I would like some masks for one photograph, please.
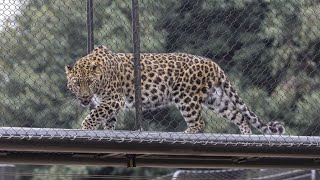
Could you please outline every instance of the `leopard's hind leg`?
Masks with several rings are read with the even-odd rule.
[[[198,96],[194,97],[195,96],[192,97],[185,94],[183,93],[185,92],[180,92],[180,96],[175,98],[175,103],[176,107],[180,110],[180,112],[184,119],[187,124],[187,129],[184,131],[187,133],[197,133],[203,130],[205,123],[201,115],[201,113],[202,107],[200,102]],[[185,97],[183,98],[178,98],[180,97]]]
[[[105,130],[114,130],[116,125],[117,119],[117,117],[115,116],[113,116],[107,119],[104,119],[103,128]]]
[[[249,124],[255,127],[263,133],[270,134],[282,134],[285,132],[285,128],[277,121],[273,121],[266,124],[259,118],[257,116],[254,112],[252,112],[238,95],[228,80],[225,79],[220,82],[220,85],[212,88],[212,92],[208,96],[206,103],[209,108],[212,109],[220,115],[229,119],[233,122],[238,125],[242,134],[250,134],[251,132]]]
[[[213,87],[209,90],[207,98],[205,100],[204,105],[208,107],[210,109],[214,111],[220,116],[228,119],[239,127],[241,133],[244,134],[252,134],[250,127],[248,123],[243,115],[236,105],[220,86],[215,86],[217,87]]]

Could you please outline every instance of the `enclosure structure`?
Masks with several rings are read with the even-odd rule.
[[[1,33],[3,50],[1,60],[2,77],[1,96],[4,101],[0,108],[2,123],[0,130],[0,162],[21,164],[67,164],[158,167],[213,168],[227,167],[266,168],[295,168],[316,169],[320,166],[318,121],[319,73],[319,47],[320,23],[317,14],[320,4],[310,1],[286,3],[263,1],[239,1],[218,3],[217,1],[180,1],[163,4],[146,0],[127,2],[109,2],[88,0],[86,4],[80,3],[74,6],[72,1],[51,2],[39,1],[20,3],[19,8],[12,10],[10,6],[5,6],[6,12],[17,12],[2,25]],[[264,119],[274,119],[284,122],[287,131],[285,135],[239,135],[236,128],[225,123],[225,119],[216,117],[210,110],[203,110],[207,126],[204,133],[188,134],[181,132],[186,126],[175,108],[141,112],[141,82],[139,64],[140,51],[171,52],[181,51],[211,58],[218,62],[229,76],[248,106]],[[134,52],[136,111],[121,112],[119,116],[119,124],[115,131],[93,130],[80,130],[80,123],[85,115],[67,88],[63,67],[65,63],[71,63],[85,54],[86,46],[88,54],[95,46],[105,43],[117,51]]]
[[[87,131],[63,129],[11,128],[3,128],[1,131],[2,136],[1,141],[2,145],[0,149],[3,151],[0,157],[2,163],[52,164],[102,165],[106,166],[151,167],[206,168],[224,168],[228,167],[239,168],[291,168],[314,169],[319,167],[318,137],[299,137],[295,136],[285,137],[253,135],[249,136],[241,135],[201,134],[169,133],[142,132],[126,131],[105,132],[101,131]]]

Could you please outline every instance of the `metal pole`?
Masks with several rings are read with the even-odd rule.
[[[94,44],[93,27],[93,0],[87,0],[87,53],[90,53],[93,49]]]
[[[87,4],[86,8],[87,12],[87,54],[88,54],[93,50],[94,44],[93,26],[93,0],[87,0]],[[94,109],[95,105],[95,104],[91,102],[89,108],[90,110]]]
[[[141,81],[140,60],[140,45],[139,24],[139,9],[138,0],[132,0],[132,32],[133,44],[134,64],[134,71],[135,91],[135,108],[136,110],[135,129],[141,129],[142,121],[142,111],[141,90]]]

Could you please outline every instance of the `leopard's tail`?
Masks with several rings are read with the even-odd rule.
[[[222,81],[221,86],[224,91],[224,92],[236,106],[236,107],[243,116],[248,123],[256,128],[263,133],[268,134],[283,134],[285,133],[285,129],[281,123],[277,121],[273,121],[268,123],[264,123],[256,114],[251,111],[239,96],[228,80],[224,80],[226,81]]]

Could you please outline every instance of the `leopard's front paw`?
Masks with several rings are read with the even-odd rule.
[[[199,129],[197,128],[191,127],[193,128],[189,127],[183,132],[190,134],[198,133],[199,131]]]
[[[82,126],[81,129],[84,130],[88,130],[90,129],[86,126]]]
[[[81,129],[84,130],[94,130],[95,128],[91,125],[89,125],[91,124],[86,122],[88,121],[83,121],[82,124]]]
[[[86,125],[82,124],[81,129],[84,130],[89,130],[89,127]]]

